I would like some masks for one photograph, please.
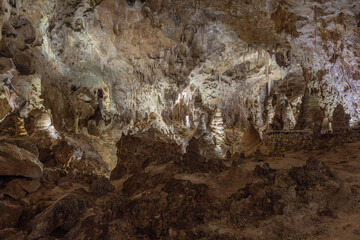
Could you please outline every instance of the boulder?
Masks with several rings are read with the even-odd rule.
[[[107,178],[103,177],[96,180],[91,184],[89,189],[91,193],[98,197],[100,197],[106,195],[106,194],[115,190],[115,188]]]
[[[22,207],[17,204],[9,202],[10,201],[0,201],[0,229],[16,227],[17,225],[22,212]]]
[[[12,198],[17,200],[21,199],[25,197],[27,193],[33,193],[37,191],[40,187],[40,180],[38,179],[33,180],[31,179],[21,178],[17,178],[7,183],[5,189],[1,190],[0,192],[4,193]]]
[[[29,224],[31,231],[28,239],[37,239],[43,236],[46,236],[50,234],[55,235],[60,235],[64,237],[66,233],[76,226],[81,218],[84,214],[86,210],[92,205],[91,200],[86,196],[80,193],[73,192],[64,196],[57,201],[40,214],[35,217]]]
[[[34,154],[26,150],[5,142],[0,143],[0,164],[1,166],[0,171],[0,175],[11,176],[21,176],[30,178],[37,179],[41,177],[43,173],[43,165]]]
[[[0,239],[19,239],[17,235],[18,235],[18,233],[17,229],[13,228],[8,228],[0,230]]]
[[[1,192],[10,197],[16,200],[19,200],[25,197],[26,193],[26,191],[22,189],[22,188],[18,181],[17,180],[19,179],[15,179],[7,184],[5,190],[4,188]]]

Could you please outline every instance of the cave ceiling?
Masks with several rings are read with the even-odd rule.
[[[74,0],[59,1],[3,0],[1,5],[0,68],[3,86],[0,98],[0,118],[4,118],[16,110],[22,119],[33,119],[34,124],[28,131],[38,128],[47,129],[51,137],[65,136],[76,145],[74,134],[89,143],[94,154],[102,158],[110,170],[116,166],[116,144],[123,135],[137,135],[174,143],[185,149],[192,138],[201,140],[204,155],[222,157],[229,151],[233,153],[243,151],[245,147],[238,144],[250,129],[256,128],[260,135],[270,130],[299,130],[328,131],[334,129],[334,110],[338,107],[344,110],[351,127],[360,123],[360,4],[353,0],[332,1],[322,0],[287,1],[281,0]]]

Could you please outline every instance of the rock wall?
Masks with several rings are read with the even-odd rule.
[[[146,135],[150,129],[154,129],[154,137],[170,143],[177,143],[184,151],[192,138],[201,139],[202,153],[208,157],[225,157],[227,151],[241,144],[241,138],[250,124],[260,132],[273,129],[310,129],[317,132],[330,129],[334,110],[339,104],[349,116],[350,126],[359,123],[359,43],[359,6],[350,0],[343,1],[338,5],[331,2],[306,1],[302,4],[275,0],[235,1],[210,1],[142,0],[128,1],[122,0],[20,1],[2,0],[0,24],[2,28],[0,50],[0,73],[3,80],[3,97],[8,103],[1,104],[1,116],[5,116],[14,109],[22,119],[36,114],[50,113],[50,125],[63,137],[79,134],[93,145],[94,151],[111,171],[116,165],[116,144],[123,135],[140,134]]]
[[[313,148],[313,136],[310,134],[293,133],[295,134],[286,134],[266,135],[261,144],[258,148],[261,153],[267,155],[272,155],[283,154],[287,152],[306,150],[309,150]]]
[[[360,131],[357,129],[352,130],[350,129],[342,129],[342,132],[332,133],[327,133],[318,135],[299,133],[266,135],[262,140],[250,154],[254,155],[258,154],[267,156],[272,155],[274,156],[291,152],[303,151],[307,151],[319,149],[326,149],[330,150],[340,146],[345,143],[352,143],[356,142],[360,140]]]

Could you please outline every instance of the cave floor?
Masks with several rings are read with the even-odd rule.
[[[206,171],[184,168],[173,161],[151,163],[139,172],[125,175],[119,179],[109,181],[89,176],[80,176],[65,174],[47,174],[39,190],[17,201],[8,197],[0,201],[19,206],[22,210],[18,226],[0,231],[0,239],[360,239],[360,142],[341,145],[333,149],[295,152],[273,157],[253,157],[239,160],[220,169],[215,166]],[[51,173],[59,171],[52,168]]]

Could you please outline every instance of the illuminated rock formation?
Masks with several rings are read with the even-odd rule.
[[[83,221],[92,207],[92,199],[112,195],[114,181],[129,191],[127,197],[112,196],[117,200],[122,199],[120,210],[112,203],[114,213],[102,217],[113,220],[119,217],[120,211],[129,221],[111,223],[129,234],[123,239],[146,236],[150,239],[217,239],[215,235],[201,234],[200,226],[190,234],[187,226],[177,230],[169,215],[155,222],[164,229],[145,234],[150,228],[148,218],[134,221],[133,214],[143,208],[133,202],[147,186],[161,211],[167,211],[172,207],[160,204],[184,197],[184,206],[193,207],[188,201],[200,201],[207,207],[208,192],[222,185],[210,186],[186,174],[199,171],[206,176],[228,170],[231,164],[235,167],[245,159],[262,160],[262,156],[283,156],[286,152],[330,148],[341,143],[355,141],[358,137],[357,128],[360,124],[360,4],[352,0],[332,1],[222,0],[0,0],[0,144],[0,162],[7,167],[0,171],[0,189],[7,189],[2,196],[20,199],[35,191],[41,182],[40,189],[58,186],[65,191],[71,189],[64,197],[49,206],[45,203],[36,210],[28,210],[28,214],[18,214],[19,204],[8,204],[16,213],[13,218],[7,217],[9,222],[30,222],[22,238],[35,239],[45,236],[75,238],[85,238],[87,230],[76,224]],[[253,170],[243,170],[265,181],[262,186],[254,183],[228,190],[218,209],[220,219],[230,218],[231,224],[244,224],[239,216],[220,216],[221,211],[242,212],[260,219],[261,211],[267,216],[287,212],[279,202],[284,197],[289,202],[292,197],[274,190],[274,181],[280,181],[282,187],[291,187],[290,178],[302,178],[289,172],[273,173],[268,165]],[[199,216],[181,210],[177,218],[197,219],[205,225],[211,217],[202,212]],[[76,190],[75,180],[93,186],[89,197],[87,192]],[[258,209],[243,203],[245,198],[256,206],[270,199],[271,207]],[[62,219],[59,211],[74,212],[74,218]],[[346,183],[339,191],[352,195]],[[95,217],[85,221],[100,224],[101,220]],[[111,239],[107,232],[99,235],[95,237]],[[132,213],[125,209],[133,204],[137,206]],[[307,169],[298,171],[312,176],[313,172]],[[12,192],[4,185],[19,186]],[[237,234],[232,232],[222,235],[224,239]],[[333,176],[327,172],[323,177],[330,181]],[[320,172],[324,166],[309,166]],[[9,224],[6,228],[17,228],[17,224]],[[219,173],[224,182],[232,182]],[[303,182],[297,182],[297,187],[303,188]],[[28,204],[34,207],[35,197]],[[73,204],[82,210],[67,206]],[[162,215],[153,209],[152,214]],[[180,186],[189,188],[184,192]]]

